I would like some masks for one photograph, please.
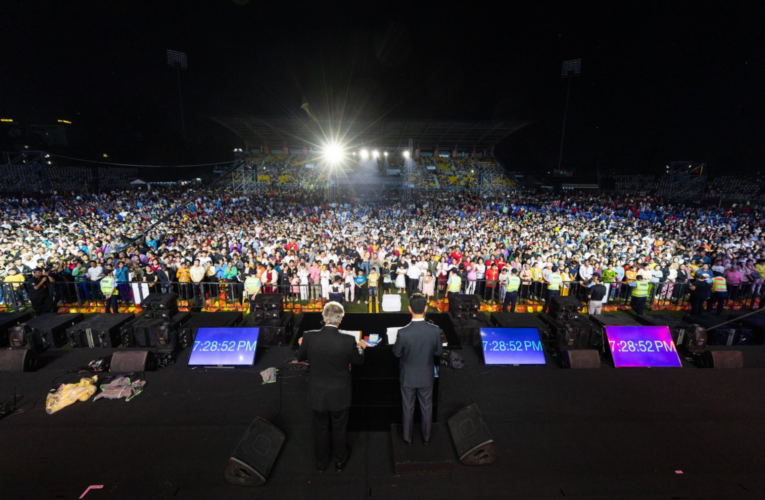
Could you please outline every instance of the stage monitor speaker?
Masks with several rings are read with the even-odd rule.
[[[284,443],[286,437],[279,429],[264,419],[256,417],[245,434],[240,441],[229,460],[225,473],[226,480],[232,484],[244,486],[260,486],[265,483]]]
[[[0,351],[0,371],[25,372],[35,371],[38,363],[37,353],[31,349],[4,349]]]
[[[480,302],[477,296],[472,294],[470,295],[454,295],[449,301],[449,312],[452,313],[463,312],[467,313],[472,311],[477,313],[480,309]]]
[[[154,319],[171,319],[174,315],[178,313],[178,295],[174,293],[164,293],[162,294],[151,294],[141,302],[141,307],[145,312],[144,314],[148,317]]]
[[[581,368],[585,369],[601,367],[600,354],[598,350],[592,349],[583,349],[579,350],[566,350],[561,352],[563,364],[565,368],[577,369]]]
[[[151,369],[150,363],[151,361],[149,351],[120,350],[113,352],[110,365],[110,372],[128,373],[135,372],[143,372]]]
[[[477,405],[473,404],[464,408],[453,415],[448,421],[448,426],[461,462],[466,465],[488,465],[494,463],[498,457],[496,446],[484,421],[481,413]]]
[[[702,368],[733,369],[738,369],[743,368],[744,360],[742,351],[711,351],[707,350],[702,353],[697,360],[697,365]]]
[[[255,297],[253,306],[256,311],[281,311],[283,307],[284,298],[282,294],[266,294],[260,293]]]
[[[573,296],[564,296],[556,295],[551,298],[551,302],[549,306],[550,312],[554,314],[559,311],[567,311],[572,314],[575,314],[581,312],[583,305],[580,300]]]

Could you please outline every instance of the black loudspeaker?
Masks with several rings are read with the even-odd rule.
[[[467,313],[472,312],[478,312],[480,309],[480,301],[476,295],[454,295],[449,301],[449,312],[452,313],[463,312]]]
[[[567,311],[572,314],[575,314],[581,312],[583,305],[580,300],[573,296],[564,296],[556,295],[551,298],[550,311],[553,314],[559,311]]]
[[[110,372],[128,373],[135,372],[143,372],[151,369],[151,360],[149,351],[116,350],[112,356],[110,366]]]
[[[253,306],[255,311],[281,311],[283,308],[283,303],[284,299],[282,294],[264,294],[260,293],[255,297]]]
[[[25,372],[36,371],[38,361],[37,354],[33,349],[4,349],[0,351],[0,371]]]
[[[256,417],[230,457],[225,472],[225,479],[232,484],[244,486],[259,486],[264,484],[267,479],[286,438],[280,430],[264,419]]]
[[[563,366],[566,368],[577,369],[582,368],[586,369],[591,368],[600,368],[601,366],[599,350],[591,349],[582,349],[580,350],[565,350],[561,352]]]
[[[731,369],[738,369],[743,368],[743,364],[744,360],[742,351],[712,351],[706,350],[697,359],[697,366],[704,368]]]
[[[453,415],[448,421],[448,426],[460,460],[464,465],[488,465],[494,463],[498,458],[496,446],[484,421],[481,413],[477,405],[473,404],[464,408]]]
[[[144,314],[152,319],[171,319],[174,315],[178,313],[178,305],[177,303],[178,295],[173,293],[169,293],[165,294],[151,294],[141,302],[141,308],[145,311]]]

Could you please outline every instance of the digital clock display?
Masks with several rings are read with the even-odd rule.
[[[664,326],[605,326],[609,349],[613,358],[615,367],[678,367],[682,366],[668,327]]]
[[[202,328],[198,329],[189,361],[189,366],[250,366],[254,364],[259,332],[259,328]]]
[[[486,365],[507,365],[546,364],[545,357],[538,329],[534,328],[482,328],[480,331],[484,358]]]

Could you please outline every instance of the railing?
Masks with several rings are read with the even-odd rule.
[[[216,309],[246,309],[249,301],[242,282],[217,280],[198,283],[160,282],[130,282],[117,284],[118,300],[123,307],[138,307],[151,293],[177,293],[182,307]],[[7,311],[22,311],[32,308],[38,313],[59,308],[78,308],[99,310],[106,306],[99,282],[85,281],[80,282],[60,281],[49,284],[47,295],[35,293],[31,281],[14,283],[0,282],[0,307]],[[262,285],[260,293],[283,293],[286,308],[302,311],[327,301],[333,288],[325,283],[287,284]],[[683,310],[690,309],[689,283],[658,282],[649,284],[646,308],[655,310],[670,309]],[[760,297],[765,290],[765,283],[744,283],[737,287],[729,285],[724,307],[731,309],[752,309],[760,307]],[[482,280],[463,280],[459,294],[476,295],[483,304],[503,304],[507,288],[496,281]],[[549,288],[546,283],[539,281],[523,281],[518,291],[517,305],[537,307],[529,309],[538,311],[547,301]],[[608,289],[608,299],[603,305],[619,308],[629,306],[634,288],[627,282],[604,283]],[[367,284],[360,288],[355,285],[348,287],[343,282],[338,287],[345,303],[370,303],[370,294]],[[574,281],[561,283],[559,292],[560,296],[573,296],[585,303],[587,299],[588,284]],[[444,305],[448,287],[443,281],[434,278],[433,294],[428,297],[431,304]],[[371,301],[376,303],[379,312],[383,294],[399,293],[394,281],[385,284],[381,278],[377,291]],[[407,280],[403,295],[423,291],[423,280]]]

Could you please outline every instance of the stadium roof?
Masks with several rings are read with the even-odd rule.
[[[372,147],[386,149],[402,149],[408,147],[408,140],[412,139],[414,148],[429,150],[437,148],[444,150],[492,150],[497,143],[528,123],[519,121],[446,121],[404,120],[368,122],[356,121],[346,124],[323,121],[316,122],[306,119],[269,119],[246,116],[220,117],[215,116],[213,120],[233,132],[243,141],[248,149],[264,146],[275,149],[285,147],[299,149],[303,147],[320,147],[331,140],[335,140],[350,148],[359,147]]]

